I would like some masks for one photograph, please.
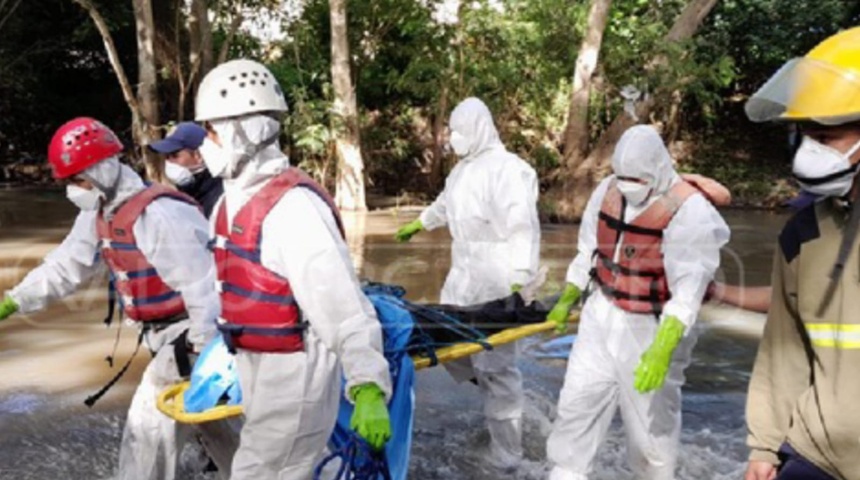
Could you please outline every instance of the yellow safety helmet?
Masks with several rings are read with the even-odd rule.
[[[803,57],[790,60],[767,81],[747,102],[744,109],[751,121],[760,122],[773,120],[796,121],[811,121],[825,125],[837,125],[860,120],[860,27],[855,27],[838,33],[824,40]]]

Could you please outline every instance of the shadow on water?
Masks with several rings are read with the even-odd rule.
[[[39,313],[0,323],[0,473],[0,480],[109,479],[115,466],[125,407],[149,355],[141,352],[126,377],[92,411],[81,404],[82,400],[109,379],[134,349],[134,329],[122,327],[115,368],[109,369],[103,358],[112,351],[117,328],[106,329],[101,322],[105,312],[103,277],[99,277],[82,292]],[[547,337],[524,340],[521,361],[527,392],[524,440],[527,462],[514,473],[501,473],[488,468],[482,459],[488,445],[477,388],[470,384],[456,384],[441,367],[423,371],[417,377],[417,405],[410,479],[539,479],[546,478],[545,441],[550,429],[565,368],[565,359],[539,359],[539,346]],[[712,322],[704,313],[700,339],[688,376],[683,406],[684,422],[678,479],[737,479],[742,475],[746,456],[743,416],[745,392],[762,318],[717,310]],[[447,231],[423,232],[407,244],[396,244],[391,237],[398,226],[415,218],[418,209],[373,212],[365,216],[345,216],[351,250],[363,278],[405,286],[409,300],[436,302],[450,263],[450,238]],[[0,289],[12,287],[60,241],[70,227],[75,211],[59,192],[0,190]],[[723,278],[750,284],[767,284],[775,238],[785,216],[762,212],[729,211],[725,215],[733,230],[733,241],[724,254]],[[545,226],[542,241],[542,263],[550,268],[544,294],[558,292],[575,249],[576,226]],[[623,428],[616,419],[598,456],[595,478],[609,480],[634,478],[626,466]],[[183,456],[183,478],[204,479],[195,450]],[[730,327],[739,323],[745,325],[741,334]]]

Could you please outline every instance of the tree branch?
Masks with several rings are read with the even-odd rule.
[[[94,22],[98,30],[101,35],[111,64],[117,77],[125,99],[131,111],[134,118],[140,118],[140,112],[138,103],[136,97],[126,74],[119,59],[115,45],[108,27],[104,19],[95,7],[90,0],[71,0],[86,10]]]
[[[198,83],[197,79],[206,74],[211,68],[212,60],[211,27],[208,20],[208,9],[205,0],[191,0],[187,21],[187,28],[189,36],[189,72],[187,82],[187,87],[189,94],[195,90]]]
[[[565,172],[560,192],[553,192],[560,197],[558,214],[565,219],[580,219],[588,199],[588,192],[592,191],[599,177],[609,169],[609,160],[617,142],[624,132],[637,122],[627,114],[621,112],[604,131],[588,155],[572,170]],[[677,43],[686,41],[693,37],[700,26],[702,21],[720,0],[690,0],[676,19],[669,31],[664,38],[664,43]],[[652,95],[635,106],[636,118],[648,119],[658,101]],[[662,53],[654,56],[645,65],[646,70],[666,67],[669,58]]]
[[[21,4],[22,0],[17,0],[17,1],[4,16],[0,22],[0,32],[2,29],[5,24],[12,15]],[[1,11],[5,5],[7,0],[3,0],[3,2],[0,6]]]
[[[238,6],[230,25],[227,35],[222,45],[218,57],[217,63],[220,64],[224,63],[227,59],[229,48],[234,38],[237,31],[243,20],[243,16],[241,12],[242,5],[241,2]]]

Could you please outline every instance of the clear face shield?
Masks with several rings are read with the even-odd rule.
[[[745,111],[749,119],[755,122],[763,122],[775,120],[794,121],[811,121],[826,126],[837,125],[860,120],[860,69],[856,70],[839,67],[819,60],[804,57],[791,60],[781,67],[746,103]]]

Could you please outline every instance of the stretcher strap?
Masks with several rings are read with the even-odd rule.
[[[187,338],[188,330],[184,330],[172,343],[171,341],[174,351],[174,358],[176,363],[179,376],[183,378],[190,377],[192,369],[192,363],[189,355],[189,351],[187,343]]]
[[[417,305],[404,301],[402,306],[414,316],[419,317],[432,323],[437,327],[451,331],[460,338],[462,342],[449,343],[434,341],[431,336],[425,333],[419,322],[415,322],[415,328],[420,332],[418,344],[412,343],[406,350],[410,353],[423,353],[428,355],[435,366],[435,353],[431,352],[438,348],[449,346],[463,342],[478,344],[485,350],[493,350],[493,345],[486,341],[486,334],[458,320],[452,316],[434,309]]]
[[[384,451],[374,451],[366,441],[353,432],[349,432],[349,437],[344,446],[324,458],[314,469],[314,480],[322,480],[321,476],[325,467],[331,462],[337,459],[341,459],[337,474],[330,480],[391,480],[391,476]]]
[[[103,387],[99,391],[85,399],[84,404],[91,407],[112,388],[127,371],[138,352],[143,339],[145,329],[141,329],[138,338],[136,346],[134,351],[120,371]]]

